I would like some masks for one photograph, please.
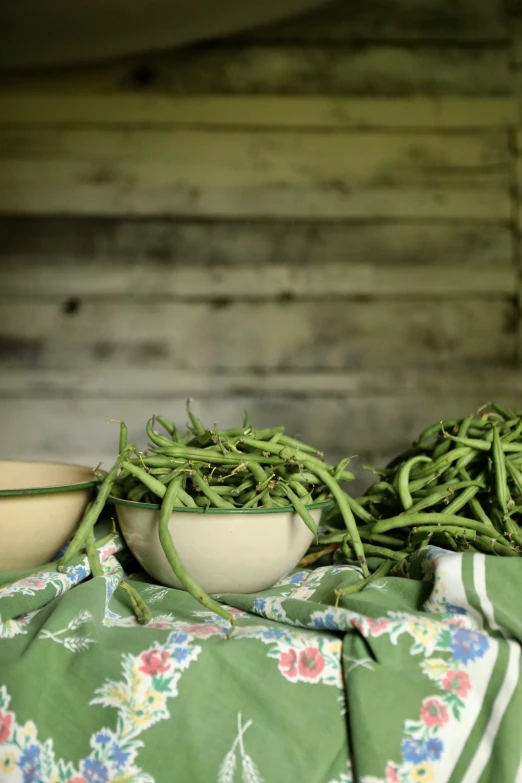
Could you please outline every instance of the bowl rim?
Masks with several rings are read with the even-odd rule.
[[[246,509],[236,508],[231,509],[194,507],[173,507],[172,512],[211,514],[245,515],[254,514],[287,513],[289,512],[297,513],[292,506],[278,508],[250,508]],[[157,510],[161,510],[161,505],[128,500],[109,495],[106,502],[111,505],[118,506],[118,505],[140,509]],[[335,505],[335,501],[332,499],[312,504],[306,506],[307,510],[314,510],[332,507]]]
[[[0,459],[0,465],[7,463],[15,463],[31,465],[50,465],[60,467],[73,467],[93,472],[93,479],[89,481],[78,482],[71,484],[14,489],[0,489],[0,498],[5,497],[19,497],[62,493],[66,492],[83,490],[95,487],[102,482],[103,478],[96,478],[94,475],[94,468],[83,465],[77,465],[73,463],[60,462],[41,460],[32,460]]]

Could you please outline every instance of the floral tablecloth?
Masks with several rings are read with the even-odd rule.
[[[237,628],[227,640],[228,623],[204,611],[188,594],[152,584],[143,573],[130,573],[130,581],[150,603],[154,620],[146,627],[137,625],[119,580],[135,567],[117,535],[101,549],[105,575],[92,579],[85,558],[74,560],[67,574],[44,570],[37,574],[0,575],[0,781],[8,783],[172,783],[345,783],[475,781],[522,782],[522,686],[520,674],[520,644],[522,640],[522,571],[519,560],[452,553],[429,547],[404,564],[403,576],[377,580],[362,592],[343,598],[338,608],[331,606],[337,584],[362,578],[356,566],[330,566],[296,571],[262,594],[220,597],[234,610]]]

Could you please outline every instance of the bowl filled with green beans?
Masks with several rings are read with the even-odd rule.
[[[0,572],[14,572],[33,568],[47,562],[59,552],[73,533],[83,515],[95,487],[101,480],[94,475],[92,468],[60,463],[8,460],[0,462],[0,528],[2,539],[0,550]]]
[[[246,415],[242,426],[232,429],[206,428],[187,403],[188,429],[183,433],[168,418],[158,415],[148,421],[145,428],[150,445],[144,453],[127,440],[127,428],[121,421],[118,458],[102,483],[96,500],[86,514],[60,563],[62,569],[86,546],[93,573],[100,572],[93,540],[93,527],[106,503],[113,504],[124,537],[129,548],[146,571],[163,584],[186,589],[206,607],[231,620],[231,616],[209,593],[244,593],[268,589],[281,577],[293,569],[318,534],[318,527],[323,511],[338,505],[354,538],[358,539],[357,528],[350,506],[351,501],[340,485],[354,477],[346,468],[350,457],[333,466],[326,462],[320,450],[287,435],[283,426],[255,430]],[[124,585],[133,602],[139,600],[129,585]],[[143,622],[149,614],[133,603]],[[364,551],[355,543],[364,569]]]

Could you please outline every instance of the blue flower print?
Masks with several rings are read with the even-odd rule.
[[[171,654],[171,658],[180,663],[184,661],[188,657],[189,653],[188,647],[177,646],[172,650]]]
[[[464,664],[475,660],[484,656],[490,645],[486,635],[475,631],[470,631],[460,628],[452,633],[451,647],[454,658]]]
[[[439,738],[433,737],[427,741],[426,746],[426,750],[428,758],[435,761],[439,760],[441,758],[443,750],[443,742]]]
[[[104,745],[110,742],[111,738],[111,736],[107,733],[103,731],[99,731],[95,736],[94,739],[96,744]]]
[[[300,571],[291,575],[287,580],[288,584],[299,585],[304,581],[308,575],[308,571]]]
[[[183,645],[188,643],[190,637],[185,633],[175,632],[169,635],[168,642],[170,644],[179,645]]]
[[[467,614],[467,610],[462,607],[450,604],[444,604],[444,609],[446,613],[451,614],[456,614],[465,615]]]
[[[285,631],[273,629],[267,629],[262,632],[262,637],[264,641],[276,641],[282,638],[286,635]]]
[[[312,619],[314,627],[320,630],[339,630],[339,626],[336,620],[333,612],[325,612],[321,616],[313,617]]]
[[[41,752],[39,747],[35,745],[31,745],[21,754],[18,764],[23,774],[23,783],[39,783],[41,779],[40,768]]]
[[[72,571],[67,574],[68,577],[74,585],[75,585],[87,578],[87,576],[90,574],[84,566],[80,564],[80,565],[76,566]]]
[[[115,743],[112,746],[112,750],[111,757],[114,764],[118,770],[120,770],[125,767],[131,755],[131,752],[123,750],[121,746]]]
[[[96,759],[90,758],[83,762],[82,771],[84,776],[89,783],[107,783],[109,779],[107,768]]]
[[[255,611],[262,612],[264,611],[266,604],[266,599],[262,598],[258,598],[256,599],[255,599],[253,607]]]
[[[426,760],[427,756],[427,752],[424,745],[416,739],[411,738],[403,741],[402,746],[402,752],[405,760],[416,764],[420,763]]]

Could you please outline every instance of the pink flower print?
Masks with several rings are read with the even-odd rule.
[[[88,783],[87,779],[83,776],[77,776],[73,778],[72,778],[67,781],[67,783]]]
[[[226,633],[227,629],[217,624],[203,623],[183,626],[183,633],[191,634],[199,638],[205,638],[213,635]]]
[[[0,710],[0,743],[3,743],[9,740],[11,732],[11,726],[13,717],[11,713],[5,713]]]
[[[448,712],[446,706],[436,699],[428,699],[423,702],[420,711],[421,718],[426,725],[430,727],[437,726],[441,727],[448,722],[449,718]]]
[[[308,647],[299,654],[298,663],[298,669],[301,677],[307,679],[317,679],[325,668],[325,659],[316,647]]]
[[[392,762],[388,762],[386,769],[386,779],[387,783],[401,783],[395,767]]]
[[[141,655],[142,666],[140,666],[140,671],[155,677],[158,674],[167,672],[170,666],[169,659],[169,653],[166,651],[162,651],[153,649],[147,652],[146,652]]]
[[[116,545],[115,544],[111,542],[104,547],[103,552],[103,560],[107,559],[115,553],[116,553],[117,549]]]
[[[442,682],[442,688],[452,691],[460,697],[466,698],[472,687],[468,674],[463,671],[448,671],[445,676]]]
[[[46,582],[40,578],[36,576],[30,576],[18,582],[20,586],[21,584],[24,588],[28,588],[34,590],[40,590],[46,588]]]
[[[370,634],[374,635],[378,635],[388,630],[388,621],[382,618],[379,618],[375,620],[371,618],[366,618]]]
[[[297,665],[298,661],[297,653],[295,649],[291,649],[287,652],[281,653],[279,661],[279,668],[283,675],[289,679],[296,679],[298,676],[298,669]]]

